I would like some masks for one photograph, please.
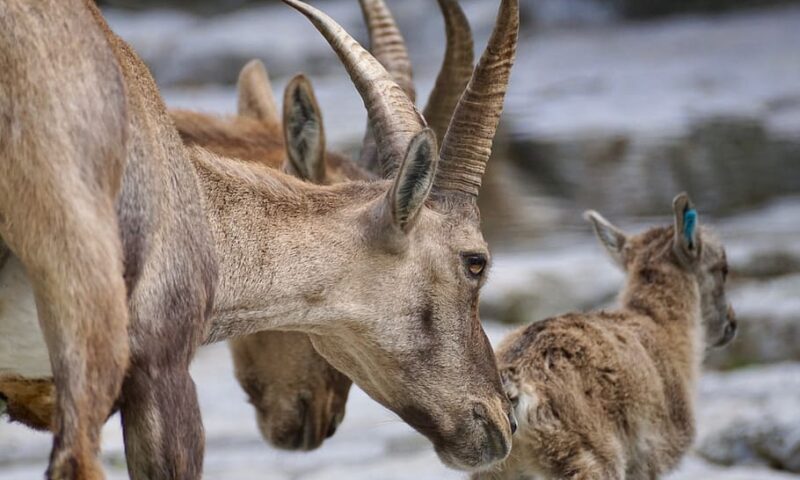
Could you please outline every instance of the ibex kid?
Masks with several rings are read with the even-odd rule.
[[[707,346],[723,346],[733,339],[737,325],[725,295],[727,266],[724,248],[711,232],[697,226],[697,214],[686,193],[674,198],[674,226],[653,228],[637,235],[627,235],[594,211],[586,212],[599,239],[614,261],[628,274],[617,310],[561,315],[516,330],[501,343],[497,353],[504,384],[515,409],[519,424],[509,458],[489,471],[473,476],[477,479],[507,480],[526,478],[568,479],[652,479],[672,470],[687,451],[694,437],[693,399],[701,362]]]

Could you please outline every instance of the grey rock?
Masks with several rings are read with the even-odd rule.
[[[664,477],[667,480],[771,480],[796,480],[800,476],[769,469],[764,467],[750,466],[745,467],[741,466],[729,467],[722,466],[708,462],[697,456],[692,455],[687,457],[676,471]]]
[[[707,373],[702,380],[698,402],[699,408],[698,417],[699,421],[697,453],[708,461],[724,465],[757,465],[800,473],[800,363],[784,363],[763,367],[757,367],[725,373]]]
[[[490,279],[482,291],[481,300],[481,312],[484,317],[491,318],[507,324],[526,324],[570,311],[594,308],[610,302],[619,290],[623,275],[611,262],[599,246],[584,240],[562,250],[533,246],[528,253],[499,254],[494,256]]]

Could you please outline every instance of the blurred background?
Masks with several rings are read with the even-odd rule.
[[[605,257],[579,214],[592,207],[631,232],[670,221],[671,198],[682,189],[690,192],[700,209],[700,222],[714,227],[727,246],[732,275],[728,294],[738,314],[741,334],[728,349],[710,354],[698,394],[698,439],[694,451],[670,479],[800,479],[800,2],[744,0],[522,0],[523,15],[518,58],[481,196],[484,231],[493,249],[494,265],[482,298],[482,318],[493,342],[513,327],[559,313],[611,305],[623,278]],[[312,77],[322,108],[330,147],[355,154],[364,133],[365,108],[327,44],[301,15],[275,1],[116,0],[101,2],[112,28],[135,48],[152,69],[169,106],[233,115],[236,106],[235,81],[241,67],[251,58],[261,58],[269,69],[278,99],[289,77],[301,71]],[[214,345],[201,350],[192,370],[200,393],[207,436],[205,479],[440,479],[465,477],[441,466],[426,441],[354,387],[345,421],[334,437],[313,453],[285,453],[270,448],[259,438],[253,412],[233,377],[226,345]],[[433,0],[387,0],[405,36],[412,57],[420,106],[424,104],[442,59],[444,41],[442,18]],[[45,467],[51,438],[0,422],[0,480],[39,478]],[[365,45],[366,34],[356,0],[320,0],[311,2],[332,16]],[[495,19],[497,1],[461,0],[476,36],[476,52],[481,52]],[[113,419],[106,427],[104,453],[110,478],[126,478],[119,423]]]

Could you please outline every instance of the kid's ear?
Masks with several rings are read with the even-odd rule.
[[[694,264],[699,259],[701,250],[701,242],[699,234],[699,224],[697,212],[689,196],[685,192],[676,196],[673,201],[674,221],[674,233],[673,248],[678,257],[687,266]]]
[[[623,253],[623,250],[627,241],[627,235],[597,212],[593,210],[589,210],[584,213],[584,218],[592,223],[596,236],[614,261],[618,266],[624,269],[625,265]]]
[[[268,75],[263,63],[259,60],[252,60],[244,66],[239,75],[237,86],[238,92],[238,114],[244,116],[264,121],[279,121],[279,116]]]

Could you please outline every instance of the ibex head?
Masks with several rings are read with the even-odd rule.
[[[491,257],[481,233],[476,201],[497,125],[515,53],[518,25],[517,0],[503,0],[491,40],[453,114],[440,150],[434,133],[403,90],[379,62],[324,13],[297,0],[283,0],[308,17],[340,57],[365,104],[379,162],[392,178],[384,193],[359,209],[353,220],[358,227],[356,244],[347,249],[351,256],[337,288],[337,304],[346,306],[347,311],[333,329],[320,328],[310,338],[319,352],[377,400],[386,405],[432,441],[441,459],[452,467],[473,470],[503,459],[509,453],[512,428],[510,405],[502,389],[492,349],[479,323],[478,300]]]
[[[635,292],[636,287],[656,276],[663,269],[679,269],[689,275],[697,282],[702,320],[705,329],[704,338],[709,346],[724,346],[734,339],[737,329],[737,325],[734,312],[727,300],[725,288],[728,272],[728,267],[724,248],[720,241],[708,230],[700,227],[697,213],[688,195],[682,192],[673,201],[674,222],[671,227],[653,228],[637,235],[629,235],[613,225],[595,211],[586,212],[585,217],[592,222],[598,238],[613,259],[629,276],[628,292]]]

